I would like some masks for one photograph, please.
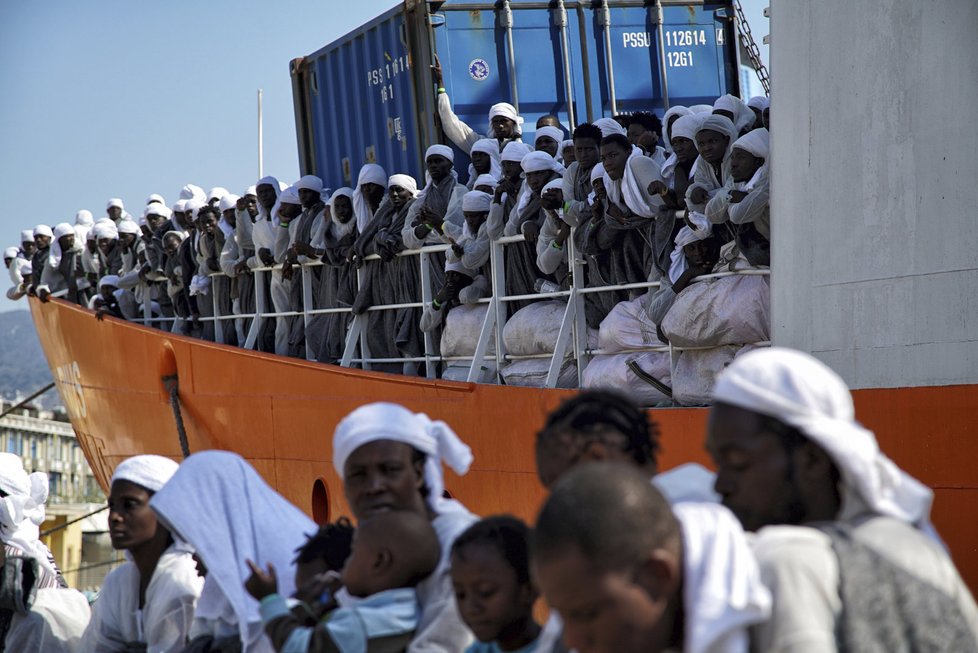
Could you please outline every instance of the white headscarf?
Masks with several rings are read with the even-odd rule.
[[[541,137],[545,136],[550,138],[556,142],[558,147],[558,158],[561,153],[564,133],[556,127],[549,126],[545,126],[537,129],[534,135],[534,148],[536,148],[536,141]]]
[[[53,238],[53,232],[49,226],[43,224],[39,224],[34,228],[33,233],[33,238],[37,238],[39,236],[45,236]]]
[[[373,212],[361,190],[361,186],[368,183],[373,183],[386,188],[388,177],[383,168],[376,164],[369,163],[363,165],[359,172],[353,198],[353,206],[358,230],[362,233],[366,226],[373,219]]]
[[[443,462],[460,475],[464,475],[474,459],[470,449],[445,422],[432,420],[422,413],[414,413],[401,405],[384,402],[378,402],[362,406],[349,414],[337,425],[333,438],[333,464],[338,474],[343,478],[345,462],[353,452],[365,444],[380,440],[388,440],[405,443],[426,455],[424,478],[429,491],[427,501],[431,509],[437,514],[450,509],[452,504],[443,498],[444,490]]]
[[[207,194],[207,203],[215,199],[219,200],[228,194],[228,189],[221,187],[213,187]]]
[[[748,627],[767,620],[771,613],[772,598],[762,581],[760,571],[740,523],[729,510],[720,505],[703,503],[680,503],[673,506],[673,511],[680,524],[683,538],[683,602],[685,615],[683,652],[688,653],[744,653],[750,649]]]
[[[549,154],[542,151],[533,151],[525,155],[521,160],[521,166],[525,173],[550,170],[562,176],[565,171],[564,167]]]
[[[66,235],[76,235],[74,227],[68,223],[58,223],[55,227],[50,248],[48,263],[52,269],[57,269],[61,263],[62,257],[62,249],[60,243],[60,238]]]
[[[441,156],[453,162],[454,162],[454,152],[451,147],[440,144],[434,144],[429,146],[425,154],[425,160],[434,155]]]
[[[154,193],[149,196],[146,200],[145,204],[148,206],[155,203],[161,204],[165,205],[166,203],[164,198],[159,194]]]
[[[492,119],[497,116],[501,116],[509,119],[515,122],[514,134],[518,137],[522,135],[522,126],[525,120],[518,115],[514,106],[508,103],[503,102],[492,105],[489,112],[489,128],[487,134],[489,138],[496,138],[492,123]]]
[[[697,131],[697,135],[700,131],[709,130],[728,136],[729,140],[724,157],[724,161],[726,161],[732,150],[734,142],[738,139],[738,130],[732,121],[725,116],[716,114],[711,114],[704,117]]]
[[[682,117],[693,113],[689,108],[679,105],[675,105],[666,111],[661,121],[663,130],[662,139],[667,152],[672,153],[672,147],[670,142],[672,134],[669,128],[669,121],[673,116]]]
[[[334,211],[330,210],[330,215],[331,221],[336,230],[334,234],[336,238],[341,238],[356,228],[356,222],[355,217],[345,223],[340,222]],[[332,208],[337,197],[347,197],[352,203],[354,191],[348,187],[341,187],[334,191],[326,204]],[[413,182],[413,177],[405,176]]]
[[[117,275],[103,275],[99,280],[97,285],[100,290],[102,286],[108,286],[118,288],[120,280],[120,277]]]
[[[112,198],[108,200],[106,207],[106,211],[110,208],[116,207],[123,211],[124,211],[124,206],[123,201],[119,198]]]
[[[235,209],[237,202],[240,198],[238,195],[234,194],[228,193],[221,198],[219,205],[219,209],[222,213],[228,210]]]
[[[258,205],[258,216],[256,220],[267,220],[271,219],[275,223],[277,220],[278,200],[283,190],[279,181],[274,176],[266,176],[258,180],[255,186],[267,185],[274,189],[276,201],[269,213],[259,202]]]
[[[17,547],[36,559],[39,564],[55,574],[49,549],[39,540],[39,526],[45,519],[45,505],[49,489],[47,473],[35,472],[29,475],[25,471],[20,456],[8,453],[0,453],[0,489],[8,495],[0,499],[0,539],[3,543]]]
[[[295,552],[318,527],[308,517],[269,486],[248,462],[233,452],[213,450],[194,454],[186,459],[165,486],[152,497],[150,505],[164,524],[177,536],[191,545],[208,569],[208,583],[216,583],[221,595],[200,599],[196,608],[196,616],[210,617],[223,611],[224,601],[232,607],[246,653],[265,642],[258,603],[246,591],[243,584],[249,575],[245,560],[249,559],[265,569],[270,562],[277,570],[279,594],[290,597],[294,591]]]
[[[141,231],[137,223],[129,219],[119,220],[117,227],[119,234],[126,234],[139,235]]]
[[[520,162],[531,150],[529,146],[521,142],[511,141],[503,149],[500,156],[501,161]]]
[[[318,193],[321,193],[323,189],[323,180],[314,175],[305,175],[298,180],[294,186],[297,189],[302,189],[311,190]]]
[[[117,466],[111,478],[110,486],[118,480],[128,481],[153,492],[158,492],[176,472],[179,466],[177,462],[163,456],[146,454],[134,456],[126,459]],[[116,279],[116,284],[111,284],[111,279],[103,278],[98,285],[117,285],[119,279]]]
[[[100,221],[94,225],[91,233],[93,233],[96,239],[102,239],[107,238],[111,240],[117,240],[119,233],[116,225],[109,221],[104,222]]]
[[[206,203],[207,197],[202,188],[193,184],[186,184],[181,190],[179,194],[179,199],[184,200],[188,200],[195,199]]]
[[[497,178],[490,174],[482,174],[477,177],[473,185],[473,189],[482,186],[488,186],[494,189],[498,186],[498,178]]]
[[[21,243],[26,242],[34,242],[34,230],[30,229],[21,231]]]
[[[687,113],[678,118],[673,124],[671,132],[671,138],[676,138],[678,137],[687,138],[695,142],[695,136],[706,114]],[[674,188],[674,182],[675,168],[678,163],[678,158],[670,145],[670,157],[664,162],[661,170],[663,178],[670,186]],[[695,161],[690,170],[690,178],[692,178],[695,168]]]
[[[858,511],[861,504],[876,514],[889,516],[914,525],[934,536],[928,519],[934,494],[931,490],[899,468],[880,450],[874,434],[856,422],[851,394],[844,381],[823,363],[808,354],[785,348],[772,347],[756,350],[736,358],[733,363],[718,375],[712,394],[715,402],[722,402],[775,418],[795,428],[825,450],[841,473],[842,508],[839,519]]]
[[[724,110],[733,113],[733,120],[738,132],[742,131],[751,127],[755,121],[756,117],[752,110],[740,99],[730,94],[726,94],[718,98],[714,104],[714,110]]]
[[[85,226],[91,226],[94,222],[93,214],[89,211],[84,209],[77,211],[75,219],[75,224]]]
[[[754,96],[749,99],[746,105],[751,108],[755,108],[762,111],[770,106],[770,99],[766,96],[763,95],[759,96]]]
[[[487,212],[491,209],[492,196],[481,191],[470,191],[465,194],[462,199],[462,208],[463,212]]]
[[[487,154],[490,158],[490,170],[488,174],[498,180],[501,175],[501,162],[500,153],[497,142],[492,139],[480,139],[474,143],[470,151],[470,157],[472,152],[481,152]],[[468,174],[470,179],[476,176],[476,172],[474,166],[470,163],[468,169]]]
[[[12,259],[17,258],[20,252],[19,248],[15,247],[9,247],[4,250],[4,259]]]
[[[712,113],[714,107],[712,105],[704,104],[697,104],[689,107],[690,111],[696,114],[708,114]]]
[[[397,186],[411,192],[412,196],[417,197],[418,193],[417,181],[412,176],[398,173],[390,176],[387,181],[387,189],[391,188],[393,186]]]
[[[172,211],[163,204],[161,203],[152,203],[147,206],[144,211],[144,218],[152,215],[156,215],[168,219],[172,216]]]
[[[764,128],[758,128],[749,132],[735,141],[731,149],[736,148],[743,150],[758,158],[764,159],[764,163],[755,172],[751,179],[744,183],[742,190],[751,190],[758,181],[769,172],[769,150],[770,136],[768,130]]]
[[[599,128],[602,133],[602,137],[606,137],[614,134],[627,135],[627,130],[619,123],[612,118],[599,118],[593,122],[593,125]]]
[[[623,204],[629,208],[633,213],[643,218],[650,219],[655,217],[662,202],[658,196],[652,196],[650,200],[645,199],[644,191],[632,168],[633,165],[641,165],[640,161],[647,158],[639,147],[633,145],[624,167],[623,175],[619,184],[615,184],[608,174],[604,174],[604,181],[609,200],[621,206]],[[661,178],[661,167],[659,173]]]

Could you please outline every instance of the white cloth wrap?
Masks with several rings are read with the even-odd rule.
[[[124,206],[123,201],[119,198],[112,198],[108,200],[106,207],[106,211],[107,209],[115,207],[121,209],[119,210],[124,210]]]
[[[153,492],[157,492],[165,485],[178,469],[178,463],[164,456],[147,454],[130,457],[119,464],[113,473],[110,484],[120,480],[131,482]],[[100,285],[106,282],[107,276],[100,281]]]
[[[559,128],[551,126],[545,126],[537,129],[534,135],[534,147],[536,147],[536,142],[540,137],[545,136],[554,140],[558,145],[558,155],[562,147],[564,133]]]
[[[628,131],[612,118],[599,118],[593,122],[593,125],[599,128],[602,133],[602,137],[606,137],[613,134],[626,135]]]
[[[914,525],[936,538],[929,521],[933,492],[901,469],[880,451],[875,435],[856,421],[851,395],[845,383],[835,372],[809,354],[785,348],[773,347],[753,351],[739,357],[718,376],[712,393],[714,401],[732,405],[775,418],[797,429],[825,450],[841,473],[842,513],[846,513],[848,505],[861,503],[877,514],[893,517]]]
[[[418,192],[417,182],[413,176],[398,173],[390,176],[387,181],[387,188],[394,186],[398,186],[411,192],[413,196],[417,196]]]
[[[477,177],[473,185],[473,189],[482,186],[487,186],[492,187],[494,190],[498,184],[498,178],[490,174],[482,174]]]
[[[167,484],[153,496],[150,504],[160,519],[173,533],[191,545],[208,569],[207,585],[215,585],[220,591],[209,595],[205,591],[198,602],[196,617],[202,617],[213,613],[222,614],[225,603],[232,608],[246,653],[269,652],[273,650],[263,630],[258,603],[246,591],[243,584],[250,574],[244,560],[251,560],[264,569],[271,563],[277,571],[279,594],[290,597],[295,590],[295,552],[318,527],[307,516],[272,489],[242,457],[232,452],[213,450],[193,454],[185,460]]]
[[[21,242],[34,242],[34,230],[30,229],[21,231]]]
[[[53,232],[49,226],[43,224],[39,224],[33,229],[32,238],[31,240],[39,236],[45,236],[53,238]]]
[[[427,148],[425,155],[425,160],[434,155],[437,156],[442,156],[450,161],[454,162],[454,152],[451,147],[440,144],[433,144]]]
[[[55,573],[49,549],[39,540],[39,526],[45,519],[45,503],[48,497],[49,487],[47,474],[38,471],[28,475],[19,456],[8,453],[0,453],[0,489],[8,495],[0,499],[0,539],[5,544],[15,546],[37,560],[38,564]]]
[[[373,212],[370,208],[368,203],[361,190],[362,184],[373,183],[386,188],[388,177],[383,168],[376,164],[367,163],[360,169],[353,195],[353,207],[358,231],[362,233],[367,225],[373,218]]]
[[[546,152],[538,151],[534,151],[526,154],[521,160],[521,166],[525,173],[544,171],[553,171],[562,176],[565,171],[564,167]]]
[[[155,203],[164,204],[165,206],[165,199],[161,194],[153,193],[147,197],[145,204],[148,205]]]
[[[474,143],[469,153],[480,152],[487,154],[490,158],[490,170],[487,174],[492,176],[494,180],[498,180],[501,175],[501,164],[500,153],[498,143],[495,139],[480,139]],[[468,170],[469,179],[475,178],[475,167],[470,163]],[[480,185],[478,180],[472,186]],[[479,177],[486,176],[485,173]]]
[[[219,209],[222,213],[227,210],[236,209],[237,202],[240,198],[238,195],[229,193],[223,196],[220,201],[219,205]]]
[[[671,138],[680,137],[687,138],[695,142],[696,134],[699,130],[704,120],[704,114],[695,114],[691,113],[681,117],[674,122],[671,134]]]
[[[9,247],[4,250],[4,259],[11,258],[16,258],[21,251],[16,247]]]
[[[740,523],[728,509],[716,504],[683,502],[673,505],[673,510],[681,526],[683,541],[683,600],[685,612],[684,653],[746,653],[750,650],[748,627],[767,620],[771,612],[772,598],[762,582],[759,567],[751,551]]]
[[[526,155],[532,151],[529,146],[521,142],[511,141],[505,146],[500,155],[501,161],[521,162]]]
[[[296,182],[294,186],[298,189],[302,189],[311,190],[317,193],[321,193],[323,189],[323,180],[314,175],[305,175]]]
[[[468,212],[487,212],[491,209],[492,196],[486,193],[479,191],[470,191],[463,196],[462,203],[462,210]]]
[[[676,105],[671,107],[664,114],[661,122],[663,127],[662,139],[667,152],[672,153],[672,148],[670,142],[673,133],[669,127],[669,121],[674,116],[681,117],[693,114],[690,109],[681,105]]]
[[[688,267],[683,250],[686,245],[709,238],[712,234],[712,228],[706,217],[702,214],[690,211],[689,220],[698,227],[694,230],[686,226],[682,227],[676,236],[674,249],[670,256],[671,262],[669,272],[669,279],[671,283],[675,283]]]
[[[751,108],[755,108],[762,111],[770,106],[770,101],[768,97],[763,95],[761,96],[754,96],[749,99],[746,105]]]
[[[120,220],[117,226],[118,233],[123,234],[128,234],[139,235],[141,231],[137,223],[128,219]]]
[[[179,194],[179,199],[186,200],[195,199],[204,202],[206,202],[207,197],[202,188],[193,184],[186,184],[181,190]]]
[[[103,286],[108,286],[118,288],[119,283],[120,279],[119,275],[104,275],[99,279],[98,284],[99,289]]]
[[[93,214],[90,211],[82,209],[84,210],[80,210],[76,213],[75,222],[76,225],[84,225],[89,226],[93,224],[94,222]]]
[[[447,500],[443,498],[444,488],[442,461],[458,474],[464,476],[473,460],[471,450],[445,422],[431,419],[422,413],[414,413],[401,405],[385,402],[377,402],[362,406],[349,414],[338,425],[333,436],[333,464],[338,474],[343,478],[345,462],[354,451],[365,444],[379,440],[390,440],[407,444],[426,455],[424,474],[425,482],[429,490],[427,501],[433,512],[440,514],[447,505]]]
[[[609,175],[603,174],[604,183],[609,199],[619,205],[623,203],[638,216],[647,219],[656,217],[661,201],[656,197],[652,199],[657,203],[652,205],[646,202],[638,181],[631,167],[634,160],[645,158],[641,149],[636,146],[632,146],[632,150],[625,165],[620,187],[620,195],[617,185],[613,183]]]
[[[495,132],[492,123],[492,119],[497,116],[501,116],[509,119],[515,122],[516,126],[514,131],[517,136],[522,135],[522,127],[524,120],[517,112],[514,106],[508,103],[503,102],[492,105],[489,112],[489,128],[487,134],[489,138],[496,138]]]
[[[740,99],[730,94],[726,94],[718,98],[714,104],[714,110],[724,110],[733,113],[733,120],[738,132],[751,127],[755,121],[756,117],[752,110]]]
[[[104,239],[117,240],[119,234],[118,229],[115,225],[110,223],[100,222],[95,225],[92,230],[96,239]]]
[[[75,235],[74,227],[68,223],[60,223],[55,226],[53,232],[52,241],[50,247],[48,265],[53,269],[57,269],[61,262],[63,253],[60,244],[60,238],[66,235]]]
[[[765,163],[769,157],[770,135],[768,130],[764,128],[758,128],[747,133],[739,138],[733,143],[733,147],[741,149],[748,152],[754,156],[765,160]]]
[[[172,216],[172,211],[164,205],[160,203],[154,203],[147,206],[144,211],[144,217],[147,217],[151,215],[156,215],[168,219]]]
[[[711,114],[704,117],[697,131],[697,135],[700,131],[710,130],[727,136],[729,139],[724,159],[728,157],[732,149],[734,143],[738,138],[737,126],[725,116],[715,114]]]

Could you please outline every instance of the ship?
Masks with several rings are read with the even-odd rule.
[[[960,112],[935,101],[942,78],[917,68],[908,73],[880,45],[908,23],[935,30],[966,30],[968,21],[953,22],[908,0],[896,3],[881,29],[869,36],[858,26],[880,20],[873,10],[838,1],[774,6],[772,56],[779,64],[772,92],[773,171],[772,214],[778,216],[772,244],[772,341],[814,353],[837,369],[853,388],[857,419],[876,433],[882,449],[902,468],[935,490],[933,521],[972,591],[978,589],[978,477],[974,469],[978,407],[978,344],[973,333],[976,315],[973,298],[977,247],[968,211],[978,204],[974,184],[957,194],[941,194],[941,179],[974,179],[977,162],[937,149],[949,145],[906,116],[913,110],[938,126],[961,125],[962,151],[976,151],[974,130],[966,130]],[[283,357],[164,332],[152,326],[108,318],[97,321],[91,311],[60,300],[30,304],[45,355],[83,451],[104,489],[117,463],[129,456],[150,452],[178,459],[205,449],[228,449],[243,455],[281,494],[322,523],[349,513],[331,457],[331,436],[338,421],[358,405],[379,400],[393,401],[449,423],[472,448],[475,462],[464,477],[447,472],[446,491],[481,515],[508,512],[532,522],[545,494],[536,477],[533,441],[547,414],[574,390],[535,388],[403,376]],[[580,121],[647,103],[678,103],[737,90],[735,4],[690,2],[584,2],[422,3],[409,0],[344,39],[292,64],[302,172],[346,179],[370,158],[420,171],[420,144],[437,132],[428,66],[437,50],[445,67],[449,44],[491,42],[492,52],[452,54],[462,64],[447,84],[456,97],[470,97],[458,115],[474,120],[484,113],[488,94],[478,87],[487,71],[506,71],[523,13],[529,40],[547,34],[546,53],[583,57],[584,65],[558,61],[550,80],[562,91],[558,104],[533,104],[532,93],[504,74],[493,90],[522,97],[527,115],[553,113]],[[663,11],[693,26],[705,20],[704,36],[715,56],[711,89],[680,92],[676,81],[665,85],[667,64],[652,56],[671,26]],[[703,444],[708,407],[649,410],[662,433],[660,469],[694,461],[710,466]],[[627,97],[623,76],[615,97],[611,45],[630,43],[624,33],[637,33],[654,97]],[[322,117],[331,94],[317,91],[348,77],[366,88],[360,126],[346,131],[339,122],[359,116]],[[964,33],[931,44],[927,60],[964,80],[978,45]],[[867,92],[879,101],[896,94],[904,104],[881,112],[868,105],[853,109],[849,121],[839,120],[835,102]],[[954,237],[929,232],[933,241],[906,255],[907,235],[891,226],[898,223],[922,241],[928,213],[945,216]],[[916,147],[913,160],[894,149],[887,138],[903,120]],[[329,70],[347,60],[373,71],[363,77]],[[919,201],[904,189],[909,171],[923,175]],[[866,65],[843,76],[832,71],[847,69],[853,47]],[[608,46],[608,57],[586,58],[586,46]],[[815,202],[828,188],[844,188],[851,194]],[[840,169],[859,170],[862,186],[843,176]],[[328,142],[322,132],[327,125],[345,136]],[[924,174],[914,161],[938,161]],[[450,31],[458,21],[477,34]],[[964,0],[944,2],[973,13]],[[839,23],[839,10],[853,18]]]

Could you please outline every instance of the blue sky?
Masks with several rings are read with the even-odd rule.
[[[73,222],[76,210],[87,208],[100,218],[110,197],[122,197],[133,216],[141,213],[146,196],[159,192],[172,204],[184,183],[195,183],[205,188],[221,185],[237,193],[257,178],[256,90],[264,89],[264,163],[266,173],[291,181],[299,176],[288,61],[314,51],[395,4],[397,0],[283,0],[273,3],[244,0],[137,2],[117,0],[47,0],[43,2],[0,0],[0,108],[0,247],[17,244],[20,230],[41,223]],[[766,0],[745,1],[757,38],[767,33],[767,21],[759,17]],[[10,302],[0,293],[0,310],[27,307]]]

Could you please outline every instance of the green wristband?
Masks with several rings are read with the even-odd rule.
[[[436,90],[439,94],[443,94],[447,93],[446,89],[444,87],[440,87]]]

